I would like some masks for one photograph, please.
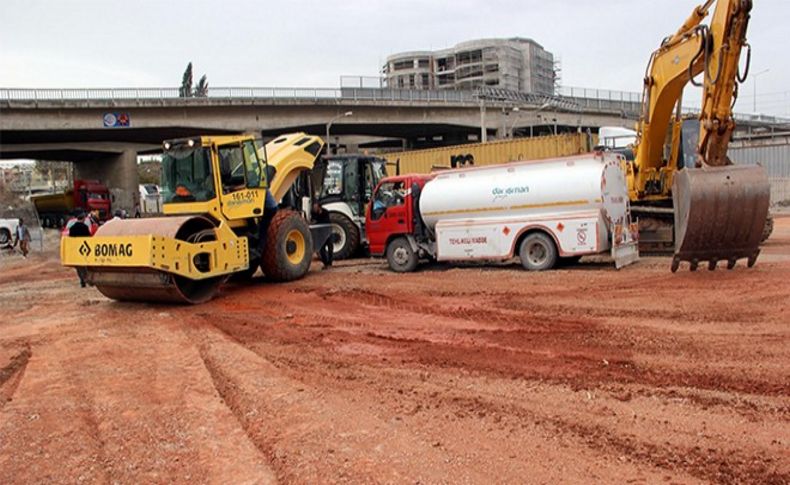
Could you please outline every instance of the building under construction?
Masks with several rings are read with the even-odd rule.
[[[390,55],[382,69],[387,87],[400,89],[474,89],[487,86],[516,91],[550,95],[554,93],[555,76],[553,55],[534,40],[516,37],[507,39],[483,39],[464,42],[451,48],[438,51],[420,51],[406,52]]]

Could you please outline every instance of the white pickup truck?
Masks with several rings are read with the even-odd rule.
[[[18,219],[15,218],[11,219],[0,219],[0,249],[5,248],[11,245],[13,241],[13,236],[15,232],[18,225]]]

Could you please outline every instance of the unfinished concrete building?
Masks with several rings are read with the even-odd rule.
[[[406,52],[390,55],[382,69],[386,86],[399,89],[475,89],[483,87],[495,87],[509,90],[550,95],[554,93],[555,76],[553,55],[533,40],[518,37],[507,39],[483,39],[464,42],[451,48],[438,51],[424,51]]]

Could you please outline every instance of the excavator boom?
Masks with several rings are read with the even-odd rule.
[[[745,40],[753,0],[718,0],[708,25],[702,24],[716,0],[708,0],[696,8],[676,33],[664,40],[661,46],[651,57],[646,77],[642,113],[636,150],[634,183],[631,188],[631,199],[638,201],[661,200],[671,195],[674,207],[675,249],[671,270],[676,271],[682,261],[688,261],[693,271],[701,262],[708,261],[710,269],[715,269],[718,261],[725,260],[729,269],[734,267],[737,259],[747,258],[749,267],[755,263],[769,204],[769,184],[765,173],[760,166],[733,166],[726,154],[735,125],[732,107],[737,96],[738,84],[744,81],[748,72],[748,54],[745,71],[742,76],[739,69],[742,48],[750,49]],[[679,127],[681,99],[684,87],[690,82],[703,90],[696,164],[679,163],[679,137],[674,136],[669,158],[664,157],[664,142],[669,126]]]

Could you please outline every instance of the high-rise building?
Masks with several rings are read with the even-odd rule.
[[[474,89],[484,87],[493,87],[515,91],[550,95],[554,94],[555,76],[553,55],[533,40],[518,37],[507,39],[483,39],[464,42],[451,48],[438,51],[414,51],[390,55],[382,70],[387,87],[401,89]]]

